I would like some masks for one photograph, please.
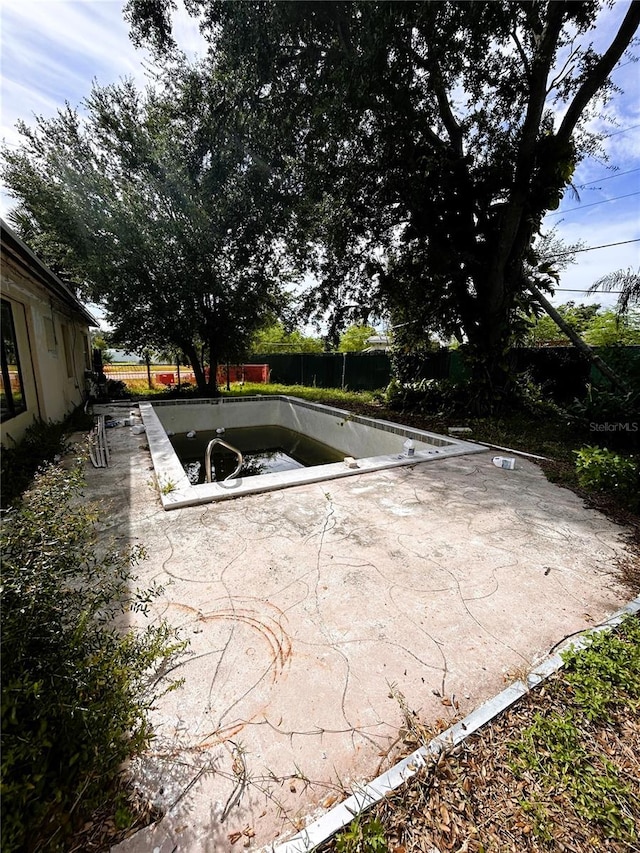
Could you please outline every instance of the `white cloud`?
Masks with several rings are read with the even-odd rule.
[[[94,78],[102,86],[125,77],[132,77],[141,87],[148,82],[144,68],[151,60],[147,51],[136,49],[129,38],[129,28],[122,15],[124,0],[3,0],[1,9],[3,74],[2,109],[3,136],[19,117],[28,121],[33,113],[43,111],[50,114],[67,99],[75,107],[89,94]],[[175,18],[175,36],[191,58],[204,46],[197,24],[181,7]]]
[[[145,67],[151,61],[148,52],[136,49],[129,38],[129,28],[122,15],[124,0],[0,0],[2,73],[0,138],[10,146],[16,146],[20,139],[14,124],[20,119],[31,125],[35,114],[50,117],[67,102],[80,109],[82,101],[90,94],[93,79],[103,86],[131,76],[141,88],[148,83]],[[180,2],[174,18],[174,35],[179,45],[191,60],[207,46],[199,33],[197,20],[188,16]],[[0,214],[4,216],[11,205],[5,193],[0,198]]]

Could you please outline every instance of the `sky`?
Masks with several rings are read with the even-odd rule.
[[[52,116],[66,101],[76,108],[89,93],[93,79],[105,86],[127,75],[143,86],[148,53],[133,47],[128,35],[128,26],[122,17],[123,0],[0,0],[0,52],[2,75],[0,96],[1,138],[8,146],[16,145],[20,139],[14,125],[19,118],[31,125],[34,115]],[[570,300],[607,305],[615,303],[615,295],[585,295],[584,290],[600,277],[615,270],[640,267],[640,242],[627,242],[640,238],[640,65],[623,58],[612,77],[624,91],[594,118],[590,128],[608,135],[604,143],[608,162],[590,156],[578,165],[573,181],[579,195],[566,193],[559,210],[546,216],[545,227],[556,226],[558,236],[570,243],[581,241],[589,248],[618,242],[622,245],[576,254],[577,263],[563,271],[553,302],[557,304]],[[181,8],[174,20],[174,34],[180,46],[193,58],[204,47],[196,23]],[[609,39],[629,7],[627,0],[619,0],[601,16],[595,38],[596,45]],[[5,217],[12,203],[5,193],[0,194],[0,214]]]

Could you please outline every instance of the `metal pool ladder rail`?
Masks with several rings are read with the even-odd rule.
[[[205,454],[205,482],[212,483],[212,477],[211,454],[214,446],[221,445],[235,454],[238,459],[238,464],[235,470],[223,479],[226,480],[235,478],[242,468],[243,462],[243,458],[242,454],[239,450],[220,438],[215,438],[209,442]]]

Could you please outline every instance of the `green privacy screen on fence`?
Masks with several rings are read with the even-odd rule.
[[[259,354],[252,357],[254,363],[268,364],[271,382],[287,385],[299,384],[324,388],[342,388],[352,390],[375,390],[385,388],[389,383],[392,373],[390,356],[384,352],[358,353],[319,353]],[[522,347],[512,350],[513,366],[516,372],[527,372],[534,381],[540,383],[555,400],[566,402],[584,395],[588,383],[607,384],[585,357],[573,347],[549,347],[531,349]],[[412,382],[427,379],[465,379],[469,376],[460,351],[442,349],[435,353],[396,355],[395,362],[402,382]],[[595,348],[596,352],[629,383],[629,389],[640,389],[640,346],[621,346],[606,348]]]
[[[269,364],[271,382],[292,385],[296,384],[328,388],[343,388],[351,390],[375,390],[383,388],[389,383],[391,370],[389,356],[383,352],[370,353],[309,353],[287,354],[260,354],[252,356],[252,362],[261,362]]]

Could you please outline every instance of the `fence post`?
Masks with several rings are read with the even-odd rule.
[[[147,371],[148,383],[148,388],[151,390],[153,386],[152,385],[151,371],[150,362],[150,356],[147,350],[145,353],[145,359]]]
[[[179,388],[181,383],[180,372],[180,355],[178,352],[176,355],[177,377],[177,384],[179,390]]]

